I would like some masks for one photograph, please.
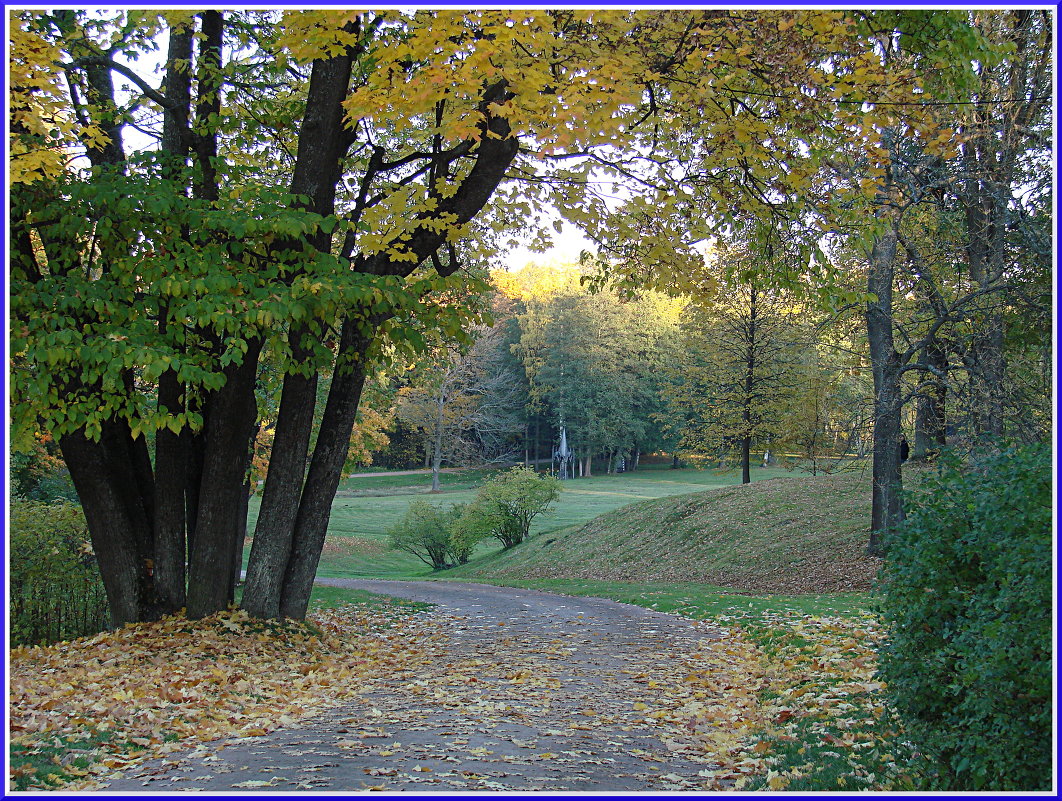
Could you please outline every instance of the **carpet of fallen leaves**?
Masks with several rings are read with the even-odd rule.
[[[68,747],[56,760],[58,774],[30,788],[93,789],[148,758],[186,750],[223,738],[253,739],[344,702],[366,707],[362,729],[373,738],[372,722],[384,719],[407,730],[435,728],[425,717],[431,708],[444,713],[451,736],[465,717],[473,732],[484,732],[503,720],[531,726],[558,745],[528,741],[528,759],[577,768],[592,752],[563,749],[563,738],[600,729],[616,745],[649,764],[669,761],[628,739],[647,732],[691,769],[680,774],[662,763],[654,785],[665,790],[785,789],[818,772],[824,752],[845,763],[834,789],[891,789],[901,777],[899,766],[878,739],[885,713],[875,672],[874,646],[880,635],[874,619],[824,618],[789,614],[721,617],[712,622],[723,634],[670,651],[666,643],[626,655],[616,678],[599,683],[593,695],[576,697],[564,656],[578,645],[567,638],[517,643],[501,634],[477,646],[475,654],[447,654],[455,620],[434,614],[383,614],[353,605],[313,615],[312,626],[264,624],[232,611],[194,622],[177,617],[48,647],[18,648],[11,653],[11,742],[30,751],[60,742]],[[449,775],[418,764],[407,773],[397,764],[379,775],[438,784]],[[466,772],[453,775],[456,786],[492,789],[487,778]],[[472,742],[468,756],[484,762],[520,762],[510,757],[488,757],[491,751]],[[68,746],[80,737],[95,748],[85,768],[72,763],[89,750]],[[340,749],[364,748],[363,736],[338,735]],[[97,744],[100,733],[115,732],[114,745]],[[376,708],[381,691],[391,698],[384,714]],[[30,769],[13,759],[12,776]]]
[[[768,769],[750,789],[796,789],[903,790],[912,789],[907,760],[895,754],[905,748],[901,726],[885,703],[884,684],[876,679],[877,648],[884,636],[877,619],[870,613],[858,618],[814,616],[788,612],[763,614],[752,620],[733,619],[733,625],[757,642],[766,667],[761,695],[765,702],[764,726],[752,750],[765,756]]]
[[[791,612],[756,616],[738,615],[715,618],[726,636],[680,659],[659,674],[638,676],[654,694],[648,704],[637,704],[650,720],[659,721],[666,746],[693,759],[711,755],[718,766],[698,772],[699,789],[784,789],[794,780],[814,774],[818,766],[805,763],[817,757],[816,748],[825,745],[845,762],[851,789],[888,789],[905,779],[900,767],[880,741],[884,724],[893,725],[883,702],[883,684],[875,680],[877,644],[882,636],[875,618],[817,617]],[[809,759],[792,764],[777,753],[790,743],[807,752]],[[876,774],[860,752],[875,750]]]
[[[311,614],[310,625],[250,621],[242,610],[227,611],[196,621],[171,616],[156,623],[131,625],[91,637],[49,646],[20,647],[10,651],[10,743],[23,753],[64,745],[65,758],[54,757],[58,772],[39,787],[91,788],[103,777],[144,759],[222,737],[255,737],[358,695],[372,677],[413,671],[418,663],[417,616],[369,611],[368,607],[352,605]],[[13,778],[32,769],[14,759],[11,768]],[[88,757],[88,767],[80,768],[72,764],[77,757]]]

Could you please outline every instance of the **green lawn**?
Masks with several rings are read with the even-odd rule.
[[[431,568],[406,554],[386,550],[386,530],[403,516],[412,498],[425,496],[432,502],[447,506],[471,500],[477,487],[493,470],[473,470],[441,474],[442,492],[430,494],[430,472],[400,476],[383,474],[343,480],[334,502],[328,533],[333,543],[322,556],[318,574],[327,577],[399,578],[421,578],[432,574]],[[740,473],[686,468],[675,470],[653,465],[634,472],[611,476],[606,475],[568,481],[550,512],[535,521],[531,534],[558,530],[583,523],[601,514],[637,501],[687,493],[740,483]],[[782,468],[753,469],[753,481],[795,474]],[[248,529],[253,533],[260,501],[256,495],[250,502]],[[500,550],[500,546],[492,541],[482,544],[473,558],[479,558]]]

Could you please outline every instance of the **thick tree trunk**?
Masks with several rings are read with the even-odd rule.
[[[911,455],[912,460],[924,461],[933,458],[946,443],[946,411],[947,389],[943,380],[934,375],[925,379],[928,385],[918,400],[916,410],[914,446]],[[931,342],[919,355],[920,362],[942,373],[946,373],[948,366],[947,355],[939,343]]]
[[[291,371],[285,375],[280,406],[260,512],[248,564],[247,579],[241,605],[252,617],[279,618],[285,575],[290,558],[304,479],[315,408],[318,379],[316,371],[310,377]],[[340,176],[340,163],[349,146],[349,133],[343,129],[344,111],[341,104],[348,91],[353,57],[347,52],[328,59],[315,60],[312,67],[305,114],[300,128],[298,150],[291,186],[292,195],[308,195],[313,212],[326,216],[334,212],[336,185]],[[293,347],[292,361],[298,365],[311,358],[310,330],[297,327],[288,334]],[[328,253],[331,248],[331,234],[320,230],[310,241],[317,250]]]
[[[164,427],[155,432],[155,472],[164,479],[155,482],[154,493],[155,518],[154,523],[155,562],[154,573],[156,589],[168,612],[174,612],[186,605],[186,564],[187,558],[185,498],[188,473],[186,468],[188,437]],[[166,166],[163,172],[180,181],[182,168],[186,163],[191,141],[188,127],[191,104],[191,70],[176,68],[179,63],[191,64],[193,48],[193,30],[191,24],[170,30],[166,69],[166,98],[173,105],[164,113],[161,151],[173,157],[174,163]],[[160,376],[157,403],[158,412],[177,416],[185,411],[183,399],[184,388],[178,379],[176,370],[170,368]],[[159,335],[166,338],[168,307],[163,304],[159,312]]]
[[[221,11],[206,11],[201,14],[202,26],[197,65],[199,87],[196,108],[196,130],[192,140],[196,156],[198,172],[194,187],[195,197],[215,201],[219,198],[217,171],[218,141],[216,120],[221,110],[221,68],[224,22]]]
[[[204,420],[204,429],[194,433],[186,429],[180,434],[185,440],[185,494],[187,537],[187,549],[186,562],[190,560],[196,537],[196,522],[199,503],[199,494],[203,472],[205,448],[205,428],[207,420],[207,409],[200,410]]]
[[[278,415],[258,520],[249,558],[242,608],[255,617],[270,619],[279,617],[284,574],[288,563],[305,472],[316,398],[317,373],[309,377],[293,374],[285,375]]]
[[[128,456],[129,449],[120,444],[121,438],[129,436],[128,426],[108,420],[99,442],[90,441],[81,431],[62,436],[58,442],[83,508],[107,595],[112,625],[117,627],[129,622],[155,619],[163,613],[154,590],[152,555],[150,549],[151,525],[135,492],[134,468]]]
[[[343,327],[339,349],[340,359],[331,385],[298,511],[290,556],[285,572],[281,598],[280,615],[300,619],[305,617],[313,582],[326,536],[332,503],[340,481],[367,372],[364,355],[374,335],[361,329],[363,324],[348,318]]]
[[[250,340],[242,362],[225,369],[226,384],[209,397],[205,448],[195,536],[190,558],[187,606],[188,617],[200,618],[225,608],[229,601],[230,584],[233,567],[233,538],[236,533],[248,455],[257,415],[255,389],[259,353],[263,344],[261,340]]]
[[[156,447],[155,470],[160,479],[155,482],[154,496],[155,516],[154,522],[155,564],[155,580],[158,593],[170,612],[174,612],[186,605],[186,561],[187,555],[185,493],[187,474],[186,463],[189,456],[186,452],[187,438],[165,428],[156,431]],[[176,371],[168,370],[159,378],[158,409],[172,415],[183,412],[183,405],[180,399],[182,388],[177,379]]]
[[[866,314],[869,346],[875,390],[874,407],[871,535],[867,553],[876,556],[884,555],[886,534],[903,519],[899,437],[901,429],[900,359],[894,345],[892,292],[897,239],[896,231],[892,227],[875,239],[871,252],[868,279],[868,293],[876,298],[868,302]]]

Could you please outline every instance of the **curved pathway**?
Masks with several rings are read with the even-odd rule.
[[[698,773],[714,767],[711,755],[679,747],[640,701],[680,658],[710,647],[717,634],[698,622],[603,599],[564,596],[537,591],[452,582],[321,579],[320,583],[367,590],[437,604],[433,622],[441,634],[426,645],[426,664],[413,675],[393,675],[368,688],[359,700],[261,737],[205,744],[194,752],[146,763],[109,784],[108,791],[251,790],[296,791],[349,791],[367,789],[426,791],[501,790],[634,791],[697,789],[705,785]]]

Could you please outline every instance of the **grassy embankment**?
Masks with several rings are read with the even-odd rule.
[[[318,572],[320,576],[397,579],[448,578],[453,571],[435,572],[411,555],[388,550],[385,531],[403,516],[411,500],[418,496],[444,506],[471,501],[476,489],[493,470],[471,470],[441,475],[442,492],[430,494],[430,474],[402,475],[381,474],[343,480],[333,506],[327,541]],[[531,543],[540,537],[583,524],[600,515],[635,502],[732,485],[740,480],[739,474],[689,469],[674,470],[652,467],[630,473],[573,480],[566,483],[561,496],[550,512],[538,518],[532,528]],[[754,469],[754,481],[794,475],[781,468]],[[495,554],[501,547],[494,540],[482,544],[474,556],[477,561]],[[249,514],[249,532],[253,531],[257,519],[259,498],[251,499]]]

